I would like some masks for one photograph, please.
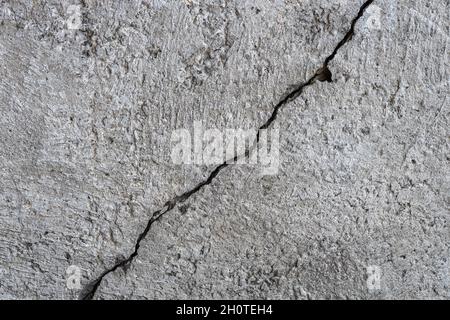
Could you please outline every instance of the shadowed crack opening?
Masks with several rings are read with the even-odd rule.
[[[361,6],[357,15],[352,21],[350,28],[343,38],[338,44],[333,51],[325,60],[322,67],[311,77],[305,82],[296,86],[283,97],[274,107],[270,117],[265,123],[260,126],[256,135],[255,144],[251,147],[247,148],[244,154],[235,156],[233,159],[226,161],[215,168],[204,181],[201,182],[191,189],[180,195],[166,202],[162,208],[154,212],[148,221],[145,229],[138,237],[135,244],[133,252],[126,258],[118,262],[112,267],[106,270],[96,279],[84,287],[80,294],[80,299],[85,300],[92,300],[104,277],[120,268],[125,268],[129,266],[138,254],[141,243],[145,238],[150,230],[153,223],[157,221],[164,215],[188,199],[194,194],[198,192],[204,187],[212,183],[219,173],[232,163],[244,157],[248,157],[259,142],[260,138],[260,131],[268,128],[276,120],[281,108],[301,95],[304,89],[313,84],[316,80],[324,82],[332,82],[332,74],[328,67],[330,62],[334,59],[339,50],[348,42],[349,42],[354,34],[355,26],[359,19],[363,16],[365,11],[375,0],[368,0]]]

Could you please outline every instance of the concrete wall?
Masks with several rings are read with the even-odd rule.
[[[447,0],[362,1],[358,0],[240,0],[42,1],[0,1],[0,299],[175,299],[179,298],[368,299],[450,298],[449,157],[449,4]],[[171,157],[174,131],[185,129],[192,133],[195,122],[225,134],[227,129],[277,129],[279,141],[278,165],[274,173],[261,170],[261,163],[222,166],[212,163],[176,164]]]

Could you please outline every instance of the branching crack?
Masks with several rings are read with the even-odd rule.
[[[332,82],[332,74],[328,67],[330,62],[334,59],[339,50],[350,40],[354,34],[355,25],[362,16],[367,8],[372,4],[374,0],[368,0],[361,6],[357,15],[352,21],[350,28],[346,34],[333,51],[325,60],[323,66],[312,76],[305,82],[295,87],[282,98],[274,107],[270,117],[266,122],[259,127],[253,147],[247,149],[244,154],[236,156],[232,159],[224,162],[216,167],[205,180],[201,182],[191,189],[180,195],[166,202],[162,208],[154,212],[148,221],[145,229],[139,236],[135,244],[134,251],[126,258],[118,262],[112,267],[103,272],[99,277],[87,285],[82,291],[80,295],[80,300],[92,300],[104,277],[120,268],[128,268],[138,254],[141,243],[145,238],[150,230],[153,223],[157,221],[164,215],[172,210],[179,204],[183,203],[193,195],[198,192],[204,187],[212,183],[219,173],[231,164],[243,157],[248,157],[254,148],[258,143],[260,139],[260,131],[268,128],[276,120],[281,108],[301,95],[304,89],[317,81],[322,81]]]

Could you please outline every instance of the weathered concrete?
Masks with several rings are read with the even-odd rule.
[[[1,298],[77,298],[81,292],[66,287],[68,265],[81,267],[83,287],[131,254],[152,213],[167,202],[205,179],[214,167],[171,164],[170,134],[176,128],[190,128],[196,119],[215,129],[257,127],[265,122],[285,92],[310,78],[347,32],[363,1],[231,1],[218,2],[148,1],[124,3],[81,0],[82,26],[77,30],[69,30],[67,7],[74,2],[37,4],[22,2],[2,3],[0,43],[1,147],[0,294]],[[153,224],[134,262],[105,276],[94,297],[100,298],[449,298],[449,263],[448,156],[448,5],[447,1],[376,1],[358,22],[354,37],[342,47],[330,65],[334,83],[317,82],[307,87],[301,96],[281,110],[276,122],[281,134],[281,166],[278,175],[262,177],[255,166],[235,165],[223,170],[216,179]],[[378,266],[382,273],[381,290],[369,291],[366,285],[366,266]]]

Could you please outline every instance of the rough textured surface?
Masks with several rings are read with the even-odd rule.
[[[191,127],[196,119],[211,128],[256,128],[266,121],[280,97],[291,87],[310,79],[346,33],[364,1],[139,1],[82,1],[1,1],[0,12],[0,165],[0,298],[78,298],[80,291],[66,287],[67,269],[71,264],[81,268],[83,287],[131,253],[152,212],[206,178],[212,167],[173,164],[170,158],[172,130]],[[161,298],[450,298],[449,155],[449,130],[448,1],[375,1],[357,24],[355,34],[330,64],[334,82],[316,82],[280,112],[276,125],[280,131],[280,171],[274,176],[260,176],[257,166],[234,165],[221,172],[213,182],[155,222],[132,263],[105,276],[94,298]],[[380,290],[367,290],[367,266],[378,266],[382,273]],[[68,29],[69,5],[79,5],[82,23],[79,29]]]

